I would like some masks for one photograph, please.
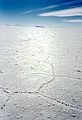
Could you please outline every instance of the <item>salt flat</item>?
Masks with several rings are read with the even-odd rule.
[[[10,26],[1,26],[0,29],[0,120],[82,120],[82,28],[69,27],[67,28],[34,28]]]

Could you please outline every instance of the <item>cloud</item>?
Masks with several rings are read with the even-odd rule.
[[[73,16],[79,16],[77,15],[82,16],[82,7],[78,7],[76,8],[67,9],[63,10],[57,11],[45,13],[39,14],[39,16],[55,16],[60,17]]]
[[[63,20],[63,22],[67,22],[78,23],[82,23],[82,19],[73,19],[71,20]]]
[[[28,14],[34,11],[35,10],[31,10],[27,11],[21,13],[23,14]]]
[[[42,8],[34,9],[22,12],[22,14],[27,14],[31,13],[35,11],[47,10],[53,8],[57,7],[55,5],[51,5],[51,6],[44,7]]]
[[[53,5],[46,7],[45,7],[37,10],[45,10],[53,8],[57,7],[55,6],[57,5]]]

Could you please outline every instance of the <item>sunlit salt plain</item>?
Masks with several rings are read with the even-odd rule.
[[[70,27],[66,28],[34,28],[10,26],[10,27],[6,26],[2,26],[1,28],[0,26],[0,120],[82,120],[82,28],[74,28]]]

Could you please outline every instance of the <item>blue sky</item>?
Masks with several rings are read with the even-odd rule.
[[[82,25],[82,0],[0,0],[0,23],[10,24],[15,24],[28,25],[33,26],[37,25],[50,26],[66,26],[64,25],[73,26],[77,26]]]

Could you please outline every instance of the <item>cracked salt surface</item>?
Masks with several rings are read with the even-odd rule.
[[[82,32],[81,34],[82,28],[35,28],[19,27],[15,27],[17,26],[11,27],[6,26],[4,27],[0,27],[0,120],[82,120],[82,45]]]

